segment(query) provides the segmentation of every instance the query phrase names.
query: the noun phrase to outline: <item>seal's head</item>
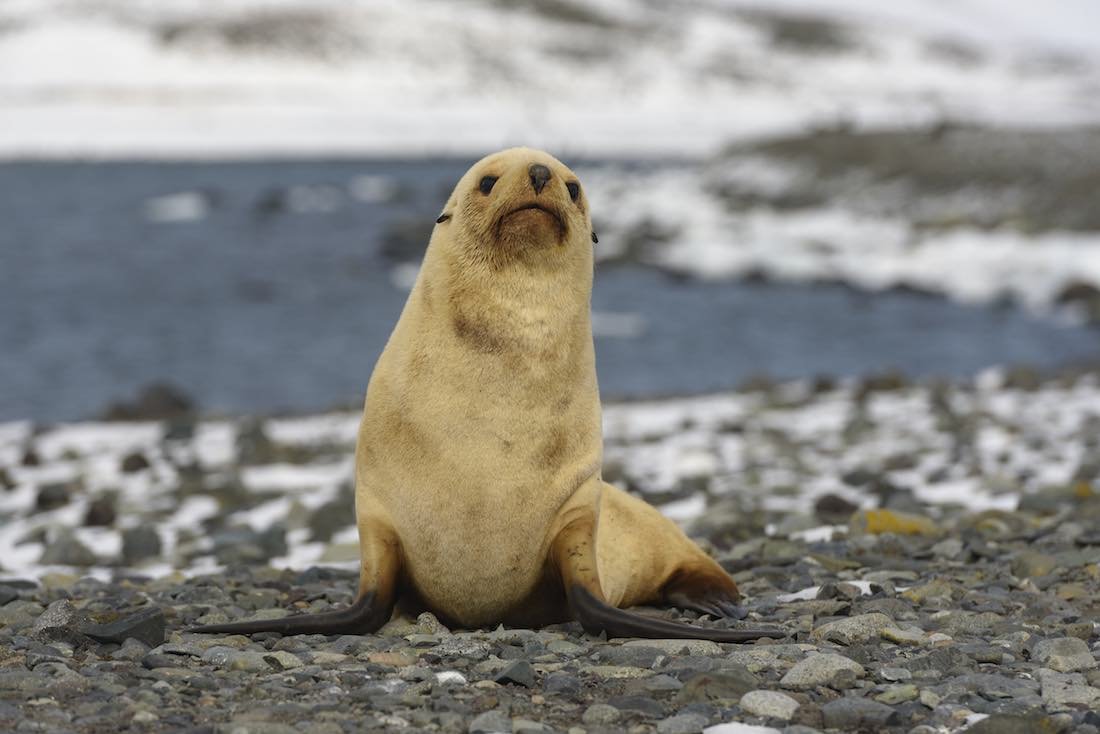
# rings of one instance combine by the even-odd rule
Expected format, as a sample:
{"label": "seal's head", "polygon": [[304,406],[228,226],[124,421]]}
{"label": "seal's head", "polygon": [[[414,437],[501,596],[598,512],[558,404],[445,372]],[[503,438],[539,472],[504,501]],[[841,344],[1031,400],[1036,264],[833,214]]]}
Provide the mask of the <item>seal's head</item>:
{"label": "seal's head", "polygon": [[449,239],[457,245],[464,260],[485,263],[496,270],[522,264],[531,267],[561,267],[567,263],[591,260],[592,227],[585,193],[576,175],[566,166],[548,153],[528,148],[511,148],[488,156],[473,165],[456,186],[438,220],[437,229],[448,228]]}

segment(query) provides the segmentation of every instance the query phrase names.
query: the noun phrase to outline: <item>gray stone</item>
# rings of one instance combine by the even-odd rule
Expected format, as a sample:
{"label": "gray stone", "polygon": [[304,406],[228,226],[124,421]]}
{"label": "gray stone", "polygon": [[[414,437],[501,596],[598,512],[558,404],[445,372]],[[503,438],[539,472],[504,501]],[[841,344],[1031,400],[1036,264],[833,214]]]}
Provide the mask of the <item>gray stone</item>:
{"label": "gray stone", "polygon": [[700,702],[723,701],[736,702],[746,693],[759,687],[760,681],[756,676],[741,666],[735,666],[720,671],[699,673],[689,677],[675,697],[677,703],[682,704]]}
{"label": "gray stone", "polygon": [[99,563],[97,556],[82,543],[66,528],[57,533],[53,540],[47,544],[39,562],[45,565],[61,565],[83,567],[92,566]]}
{"label": "gray stone", "polygon": [[159,557],[162,550],[161,538],[155,528],[147,525],[141,525],[124,530],[122,534],[122,560],[128,565],[133,565],[142,561]]}
{"label": "gray stone", "polygon": [[668,655],[684,655],[717,656],[723,653],[722,648],[715,642],[708,640],[676,639],[647,639],[643,640],[630,640],[622,645],[627,648],[634,647],[655,648]]}
{"label": "gray stone", "polygon": [[124,457],[120,464],[120,468],[123,473],[135,473],[149,468],[150,464],[146,457],[140,452],[134,452]]}
{"label": "gray stone", "polygon": [[152,647],[159,645],[164,642],[166,625],[163,611],[157,607],[147,607],[135,613],[106,624],[85,624],[80,629],[83,634],[100,642],[122,643],[126,640],[132,638]]}
{"label": "gray stone", "polygon": [[1062,731],[1062,727],[1058,726],[1050,717],[1038,715],[1028,715],[994,714],[966,728],[966,734],[1044,734]]}
{"label": "gray stone", "polygon": [[798,701],[781,692],[768,690],[757,690],[746,693],[741,699],[739,705],[741,709],[750,714],[761,717],[778,719],[789,721],[794,715],[800,705]]}
{"label": "gray stone", "polygon": [[543,682],[543,690],[549,693],[556,693],[568,695],[574,695],[580,692],[582,686],[582,682],[578,677],[564,672],[559,671],[548,674]]}
{"label": "gray stone", "polygon": [[886,689],[874,697],[876,701],[889,705],[894,705],[918,699],[920,691],[916,685],[912,684],[901,684],[887,687]]}
{"label": "gray stone", "polygon": [[856,678],[864,678],[865,672],[863,667],[851,659],[836,654],[820,653],[811,655],[795,664],[783,677],[780,682],[784,687],[797,689],[828,685],[844,688],[852,686]]}
{"label": "gray stone", "polygon": [[653,718],[664,716],[665,712],[665,707],[651,696],[641,695],[627,695],[623,696],[613,696],[606,702],[620,711],[639,713]]}
{"label": "gray stone", "polygon": [[1028,578],[1044,576],[1048,574],[1057,567],[1057,559],[1049,555],[1033,551],[1023,551],[1012,561],[1012,571],[1015,576],[1022,578]]}
{"label": "gray stone", "polygon": [[523,660],[515,660],[505,667],[496,675],[494,679],[497,683],[504,684],[514,684],[529,688],[535,685],[535,672],[530,662]]}
{"label": "gray stone", "polygon": [[313,540],[327,543],[339,531],[354,525],[354,515],[349,512],[350,506],[346,500],[342,497],[321,505],[310,514],[308,525]]}
{"label": "gray stone", "polygon": [[1039,641],[1035,646],[1032,655],[1033,659],[1045,666],[1059,672],[1070,672],[1081,671],[1097,667],[1097,663],[1085,641],[1074,637],[1065,637]]}
{"label": "gray stone", "polygon": [[839,729],[843,731],[852,731],[862,727],[876,727],[889,725],[897,723],[897,715],[893,708],[884,704],[869,699],[851,698],[836,699],[822,706],[823,719],[825,728],[830,729]]}
{"label": "gray stone", "polygon": [[1039,685],[1034,681],[1026,678],[1018,678],[992,673],[970,673],[953,678],[945,683],[943,692],[949,695],[959,695],[970,692],[977,693],[987,699],[1020,699],[1037,694]]}
{"label": "gray stone", "polygon": [[1039,676],[1042,688],[1042,699],[1047,708],[1051,710],[1058,710],[1081,707],[1094,708],[1100,705],[1100,689],[1088,685],[1084,676],[1079,673],[1060,673],[1047,670],[1039,670]]}
{"label": "gray stone", "polygon": [[880,631],[880,635],[884,639],[899,645],[905,645],[918,646],[924,644],[926,640],[926,633],[921,629],[914,627],[901,628],[890,625],[884,628]]}
{"label": "gray stone", "polygon": [[698,734],[708,725],[708,718],[698,713],[685,713],[672,716],[657,722],[657,728],[658,734]]}
{"label": "gray stone", "polygon": [[613,706],[601,703],[597,703],[591,705],[587,708],[582,716],[583,723],[593,726],[605,726],[616,723],[620,719],[621,715],[620,711]]}
{"label": "gray stone", "polygon": [[302,659],[289,652],[281,650],[276,650],[263,655],[263,659],[273,670],[280,671],[289,670],[301,667],[303,664]]}
{"label": "gray stone", "polygon": [[518,734],[529,733],[536,734],[544,732],[548,734],[554,732],[553,728],[540,722],[533,721],[526,719],[518,718],[512,720],[512,730],[513,734]]}
{"label": "gray stone", "polygon": [[612,665],[629,666],[644,668],[652,668],[658,661],[668,656],[658,648],[645,645],[635,646],[626,646],[608,645],[598,649],[597,658],[600,662]]}
{"label": "gray stone", "polygon": [[71,642],[78,644],[82,641],[87,642],[80,631],[81,627],[87,625],[89,621],[86,613],[82,610],[77,609],[71,601],[65,599],[52,602],[33,623],[32,634],[37,638],[45,640],[59,640]]}
{"label": "gray stone", "polygon": [[846,645],[858,644],[878,639],[883,630],[893,626],[893,620],[881,613],[870,613],[837,620],[823,625],[815,629],[812,635],[816,638],[827,640]]}

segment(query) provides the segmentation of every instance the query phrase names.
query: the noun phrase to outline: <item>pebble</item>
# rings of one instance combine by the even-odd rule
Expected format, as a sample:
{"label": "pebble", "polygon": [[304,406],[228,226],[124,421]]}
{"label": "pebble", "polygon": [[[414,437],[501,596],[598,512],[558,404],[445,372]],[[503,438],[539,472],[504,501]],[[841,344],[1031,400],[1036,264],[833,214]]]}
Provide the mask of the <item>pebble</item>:
{"label": "pebble", "polygon": [[1042,701],[1054,710],[1059,710],[1069,707],[1079,707],[1092,708],[1100,706],[1100,689],[1088,685],[1084,676],[1078,673],[1060,673],[1047,670],[1039,670],[1039,677],[1042,688]]}
{"label": "pebble", "polygon": [[492,710],[481,714],[473,718],[470,723],[467,730],[471,734],[493,734],[501,732],[512,732],[512,722],[506,712],[498,710]]}
{"label": "pebble", "polygon": [[1060,672],[1068,672],[1081,671],[1098,667],[1097,663],[1085,641],[1075,637],[1065,637],[1038,641],[1035,646],[1032,655],[1033,659],[1047,667]]}
{"label": "pebble", "polygon": [[513,684],[529,688],[535,686],[535,672],[530,662],[523,660],[516,660],[509,664],[498,673],[494,679],[496,683],[505,684]]}
{"label": "pebble", "polygon": [[846,618],[827,623],[817,628],[812,632],[815,638],[832,641],[845,645],[850,645],[862,643],[879,638],[883,630],[893,626],[893,620],[881,613],[871,613]]}
{"label": "pebble", "polygon": [[47,545],[39,561],[43,565],[58,565],[82,567],[93,566],[100,562],[99,558],[67,529],[62,529]]}
{"label": "pebble", "polygon": [[582,721],[586,724],[596,726],[606,726],[616,723],[621,717],[621,712],[613,706],[601,703],[597,703],[589,706],[584,712],[582,716]]}
{"label": "pebble", "polygon": [[[269,559],[347,525],[353,492],[335,486],[311,531],[311,512],[300,503],[252,528],[242,514],[285,494],[253,492],[232,452],[211,466],[189,465],[198,445],[237,420],[194,421],[193,430],[164,441],[114,450],[68,449],[64,475],[45,451],[36,470],[19,466],[23,443],[0,457],[23,502],[5,522],[36,521],[18,534],[29,557],[43,549],[64,557],[82,544],[85,561],[129,565],[98,568],[93,579],[78,565],[53,573],[0,579],[0,725],[24,731],[197,731],[215,720],[223,731],[326,734],[352,730],[691,733],[703,731],[802,734],[824,731],[959,732],[1100,734],[1100,667],[1096,666],[1100,596],[1100,473],[1061,487],[1036,472],[1072,441],[1074,455],[1090,456],[1100,444],[1100,419],[1078,412],[1058,442],[1037,417],[1016,420],[1025,405],[1001,405],[1002,394],[950,387],[952,415],[921,413],[930,393],[921,385],[868,392],[858,410],[842,384],[794,399],[782,390],[739,397],[739,414],[713,433],[703,414],[648,429],[645,441],[614,436],[619,421],[609,420],[608,460],[618,462],[620,480],[644,494],[654,487],[630,453],[687,434],[732,439],[762,467],[737,473],[753,491],[800,501],[798,477],[863,469],[844,492],[808,512],[766,509],[725,489],[719,476],[680,481],[671,492],[698,493],[709,502],[698,535],[741,586],[747,624],[783,627],[790,639],[737,645],[698,640],[609,640],[585,634],[574,621],[539,630],[503,627],[453,632],[431,615],[393,620],[373,635],[199,635],[181,631],[201,620],[273,618],[348,602],[357,574],[330,567],[285,571],[266,566]],[[282,444],[279,420],[258,422],[241,447],[248,461],[299,464],[350,456],[351,447]],[[928,505],[911,489],[926,481],[973,481],[977,492],[1020,493],[1018,509],[976,512]],[[122,479],[151,485],[159,501],[136,508],[122,487],[106,490],[82,467],[115,465],[134,452],[156,468]],[[926,444],[889,426],[893,409],[907,428],[974,421],[1012,438],[997,449],[1013,456],[1003,461],[966,429],[933,429]],[[174,543],[157,543],[180,507],[205,493],[222,507],[202,525],[177,524]],[[853,412],[820,438],[776,417],[801,410],[805,409]],[[43,499],[56,516],[47,528],[37,519],[38,475],[66,478]],[[935,533],[873,532],[908,516],[935,525]],[[109,497],[114,511],[96,519],[75,504]],[[190,570],[149,579],[140,574],[166,563]],[[866,524],[855,535],[836,525],[858,511]],[[691,449],[724,463],[721,443]],[[216,573],[193,573],[197,566],[218,561],[231,564]],[[868,448],[891,445],[881,458]]]}
{"label": "pebble", "polygon": [[831,686],[841,688],[849,688],[853,686],[856,679],[864,677],[866,673],[863,666],[848,658],[835,654],[821,653],[811,655],[794,665],[779,681],[782,686],[795,689],[810,688],[817,686]]}
{"label": "pebble", "polygon": [[86,624],[79,629],[85,635],[100,642],[115,643],[122,643],[129,639],[133,639],[152,647],[159,645],[165,640],[166,623],[163,611],[157,607],[149,607],[106,624]]}
{"label": "pebble", "polygon": [[695,713],[687,713],[672,716],[657,722],[656,726],[658,734],[700,734],[708,723],[708,717]]}
{"label": "pebble", "polygon": [[751,715],[788,721],[792,718],[800,705],[798,701],[785,694],[776,691],[764,690],[756,690],[744,694],[739,703],[740,708]]}
{"label": "pebble", "polygon": [[648,639],[644,640],[630,640],[623,643],[623,648],[639,647],[655,649],[669,655],[684,655],[717,656],[723,654],[723,650],[717,643],[707,640],[673,639]]}
{"label": "pebble", "polygon": [[720,672],[709,672],[696,674],[687,679],[675,698],[679,704],[698,702],[725,701],[736,702],[746,693],[759,688],[760,680],[745,668],[739,667],[727,668]]}
{"label": "pebble", "polygon": [[822,708],[824,728],[851,731],[861,728],[881,727],[897,723],[898,716],[892,707],[872,700],[853,697],[845,697],[826,703]]}

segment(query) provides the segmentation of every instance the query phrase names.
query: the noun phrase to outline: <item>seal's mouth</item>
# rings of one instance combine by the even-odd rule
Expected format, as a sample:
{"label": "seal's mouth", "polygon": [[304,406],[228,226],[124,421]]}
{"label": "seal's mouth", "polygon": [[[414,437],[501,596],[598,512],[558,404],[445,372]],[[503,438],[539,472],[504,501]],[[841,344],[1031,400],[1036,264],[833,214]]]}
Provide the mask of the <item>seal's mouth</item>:
{"label": "seal's mouth", "polygon": [[501,222],[525,211],[540,211],[547,214],[554,219],[562,233],[565,229],[565,223],[558,211],[554,209],[535,202],[531,202],[515,208],[505,214],[501,218]]}

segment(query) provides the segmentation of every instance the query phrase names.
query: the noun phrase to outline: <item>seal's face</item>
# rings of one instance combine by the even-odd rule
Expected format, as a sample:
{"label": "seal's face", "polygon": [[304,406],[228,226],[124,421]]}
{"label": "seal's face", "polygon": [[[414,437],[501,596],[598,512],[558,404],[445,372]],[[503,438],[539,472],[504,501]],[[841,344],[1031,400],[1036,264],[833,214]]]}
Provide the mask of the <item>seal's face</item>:
{"label": "seal's face", "polygon": [[458,240],[467,244],[471,254],[497,267],[519,262],[531,265],[551,265],[575,258],[574,248],[591,248],[591,228],[587,201],[579,180],[570,169],[547,153],[527,148],[514,148],[488,156],[473,166],[460,181],[450,198],[439,221],[440,226],[453,228]]}

